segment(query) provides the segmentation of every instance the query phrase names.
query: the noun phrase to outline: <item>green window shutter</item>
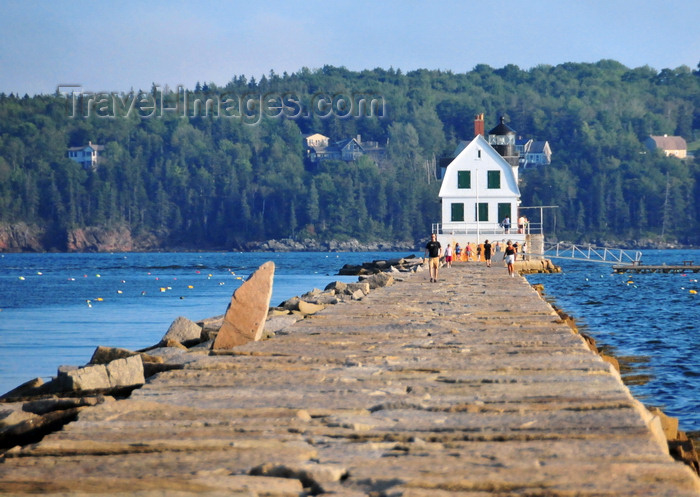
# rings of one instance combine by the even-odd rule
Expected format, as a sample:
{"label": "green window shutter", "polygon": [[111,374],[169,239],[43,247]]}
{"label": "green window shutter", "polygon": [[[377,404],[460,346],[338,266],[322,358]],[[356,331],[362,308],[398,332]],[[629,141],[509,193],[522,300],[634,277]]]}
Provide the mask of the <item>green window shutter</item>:
{"label": "green window shutter", "polygon": [[458,171],[458,189],[471,189],[471,176],[470,171]]}
{"label": "green window shutter", "polygon": [[488,176],[487,179],[488,182],[487,187],[489,189],[500,189],[501,185],[501,178],[500,171],[487,171]]}
{"label": "green window shutter", "polygon": [[511,210],[511,204],[509,203],[499,203],[498,206],[498,222],[502,221],[505,217],[509,217],[512,221]]}
{"label": "green window shutter", "polygon": [[479,203],[475,206],[477,211],[476,213],[476,217],[479,222],[488,221],[488,203]]}
{"label": "green window shutter", "polygon": [[451,203],[451,222],[464,222],[464,203]]}

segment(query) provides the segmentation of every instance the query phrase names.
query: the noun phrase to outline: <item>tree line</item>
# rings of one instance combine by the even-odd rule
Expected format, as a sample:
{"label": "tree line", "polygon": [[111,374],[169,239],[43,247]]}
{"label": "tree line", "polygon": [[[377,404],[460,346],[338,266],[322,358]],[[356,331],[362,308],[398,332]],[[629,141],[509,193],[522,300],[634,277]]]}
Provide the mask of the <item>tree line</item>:
{"label": "tree line", "polygon": [[[571,241],[648,239],[698,243],[700,211],[699,161],[670,158],[646,150],[642,142],[648,135],[680,135],[692,144],[700,127],[700,73],[685,66],[674,69],[630,68],[609,59],[594,63],[570,63],[523,70],[512,64],[499,69],[480,64],[466,74],[432,70],[402,71],[391,69],[354,71],[332,66],[277,75],[273,72],[257,80],[235,75],[226,85],[198,84],[193,90],[151,87],[147,91],[116,95],[61,94],[26,96],[0,94],[0,223],[22,222],[47,228],[55,235],[57,249],[67,230],[88,226],[126,226],[135,234],[157,234],[166,246],[233,248],[250,241],[278,238],[360,239],[364,241],[424,239],[432,222],[440,222],[439,182],[435,177],[435,161],[450,155],[460,141],[473,138],[473,116],[484,112],[487,131],[505,114],[509,126],[525,137],[549,141],[553,151],[553,164],[521,171],[522,205],[558,205],[545,219],[547,234]],[[354,161],[309,162],[301,137],[317,132],[336,140],[358,136],[379,143],[387,152],[377,162],[366,156]],[[67,157],[67,148],[89,143],[105,145],[98,168],[85,170]]]}

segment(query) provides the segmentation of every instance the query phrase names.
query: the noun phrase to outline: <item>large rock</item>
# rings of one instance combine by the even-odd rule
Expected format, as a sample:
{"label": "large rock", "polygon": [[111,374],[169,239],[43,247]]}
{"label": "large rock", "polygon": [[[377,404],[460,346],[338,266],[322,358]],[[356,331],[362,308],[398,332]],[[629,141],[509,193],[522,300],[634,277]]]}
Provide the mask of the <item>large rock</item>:
{"label": "large rock", "polygon": [[101,364],[107,364],[117,359],[126,358],[135,355],[140,355],[143,362],[146,363],[162,363],[163,359],[159,357],[140,352],[136,352],[126,349],[114,347],[98,346],[95,350],[89,362],[90,365]]}
{"label": "large rock", "polygon": [[275,315],[268,318],[265,324],[264,329],[266,333],[276,333],[285,329],[293,325],[299,320],[298,316],[291,314],[286,314],[282,315]]}
{"label": "large rock", "polygon": [[4,400],[15,399],[19,399],[25,397],[30,397],[46,393],[48,387],[47,387],[42,378],[35,378],[24,383],[18,386],[4,394],[0,395],[0,399]]}
{"label": "large rock", "polygon": [[166,342],[169,340],[175,340],[186,346],[192,345],[197,343],[200,341],[202,333],[202,328],[201,326],[185,317],[180,316],[173,321],[166,333],[162,338],[162,342]]}
{"label": "large rock", "polygon": [[325,307],[324,305],[307,302],[302,299],[299,303],[299,310],[302,314],[307,315],[311,315],[316,313],[324,309]]}
{"label": "large rock", "polygon": [[10,425],[3,429],[0,429],[0,450],[8,449],[18,445],[25,445],[39,442],[46,434],[57,431],[66,424],[76,420],[79,412],[86,407],[77,407],[48,412],[44,415],[40,416],[33,415],[26,420]]}
{"label": "large rock", "polygon": [[346,285],[345,293],[349,295],[354,295],[359,290],[365,295],[370,294],[370,284],[366,282],[359,282],[357,283],[351,283]]}
{"label": "large rock", "polygon": [[327,291],[329,292],[324,292],[317,295],[312,298],[306,299],[305,300],[310,303],[321,305],[333,305],[339,302],[338,296],[337,298],[335,291]]}
{"label": "large rock", "polygon": [[272,292],[275,266],[272,261],[268,261],[257,269],[234,293],[225,315],[223,324],[212,346],[214,350],[230,349],[236,346],[250,342],[260,340],[263,334]]}
{"label": "large rock", "polygon": [[99,391],[137,387],[145,383],[143,364],[140,355],[135,355],[129,357],[115,360],[105,365],[101,364],[93,365],[66,371],[59,370],[57,380],[62,390],[81,391]]}
{"label": "large rock", "polygon": [[325,288],[326,291],[333,291],[336,293],[344,293],[347,287],[347,284],[343,282],[339,281],[335,281],[333,282],[328,284]]}
{"label": "large rock", "polygon": [[298,310],[298,306],[301,299],[297,296],[295,296],[285,301],[280,304],[280,307],[288,311],[291,311]]}
{"label": "large rock", "polygon": [[517,272],[521,274],[544,273],[557,273],[561,272],[561,268],[552,263],[550,259],[533,259],[526,261],[515,261],[514,267]]}
{"label": "large rock", "polygon": [[43,415],[50,412],[88,406],[93,406],[104,402],[104,398],[101,394],[97,396],[69,397],[63,398],[54,396],[46,397],[24,403],[22,407],[23,411],[37,415]]}
{"label": "large rock", "polygon": [[382,272],[369,276],[361,276],[361,281],[368,283],[370,285],[370,289],[374,289],[387,286],[390,286],[394,284],[394,279],[392,275],[388,273]]}

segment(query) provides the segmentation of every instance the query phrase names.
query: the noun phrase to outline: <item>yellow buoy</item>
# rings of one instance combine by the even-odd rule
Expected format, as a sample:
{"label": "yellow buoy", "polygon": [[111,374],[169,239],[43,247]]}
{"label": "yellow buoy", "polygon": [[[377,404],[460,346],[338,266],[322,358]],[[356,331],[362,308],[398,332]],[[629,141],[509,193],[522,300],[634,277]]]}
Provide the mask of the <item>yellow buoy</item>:
{"label": "yellow buoy", "polygon": [[698,293],[697,290],[692,289],[688,291],[690,292],[689,293],[693,294],[697,294]]}

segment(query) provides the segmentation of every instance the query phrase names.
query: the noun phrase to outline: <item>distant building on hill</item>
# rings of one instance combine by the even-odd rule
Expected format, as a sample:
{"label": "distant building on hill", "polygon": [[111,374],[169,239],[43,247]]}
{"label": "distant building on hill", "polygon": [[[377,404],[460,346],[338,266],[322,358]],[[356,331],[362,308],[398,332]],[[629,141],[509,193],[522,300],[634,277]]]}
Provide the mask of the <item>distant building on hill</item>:
{"label": "distant building on hill", "polygon": [[319,133],[313,133],[315,134],[306,135],[304,138],[305,144],[307,148],[312,147],[328,147],[329,143],[329,138]]}
{"label": "distant building on hill", "polygon": [[81,165],[85,169],[95,169],[101,160],[100,153],[104,151],[104,146],[93,144],[90,140],[86,146],[72,147],[68,148],[68,157]]}
{"label": "distant building on hill", "polygon": [[360,135],[331,143],[329,138],[318,133],[304,136],[307,156],[310,162],[314,163],[326,160],[339,160],[350,162],[356,160],[365,155],[368,155],[376,161],[384,157],[385,153],[384,147],[379,146],[378,142],[374,141],[369,141],[363,142]]}
{"label": "distant building on hill", "polygon": [[672,156],[682,159],[687,158],[687,144],[685,139],[680,136],[670,136],[666,135],[660,136],[650,135],[645,141],[644,143],[647,148],[652,151],[657,149],[662,151],[667,157]]}
{"label": "distant building on hill", "polygon": [[530,139],[519,137],[516,141],[516,148],[518,149],[520,156],[520,167],[525,168],[534,166],[547,165],[551,164],[551,160],[552,152],[548,141],[537,141]]}

